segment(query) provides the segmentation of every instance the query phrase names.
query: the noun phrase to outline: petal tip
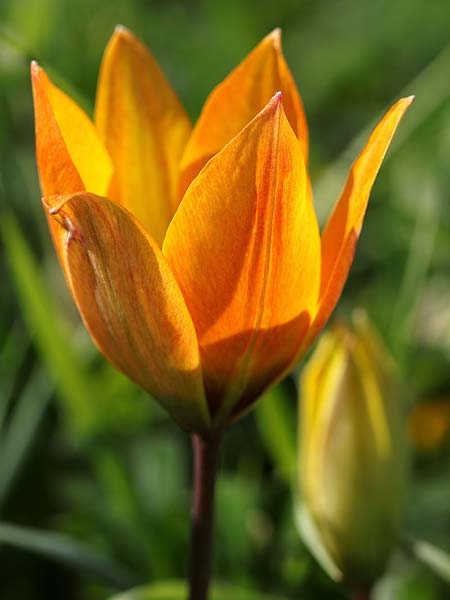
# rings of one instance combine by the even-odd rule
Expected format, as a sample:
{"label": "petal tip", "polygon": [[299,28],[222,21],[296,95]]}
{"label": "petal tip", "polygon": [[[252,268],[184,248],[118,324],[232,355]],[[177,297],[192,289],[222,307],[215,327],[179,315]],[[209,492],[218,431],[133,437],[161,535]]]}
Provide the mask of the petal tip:
{"label": "petal tip", "polygon": [[61,209],[68,199],[68,196],[52,195],[54,196],[44,196],[42,199],[42,203],[49,216],[55,218],[55,217]]}
{"label": "petal tip", "polygon": [[277,27],[267,35],[266,39],[271,42],[276,51],[281,51],[281,43],[282,31],[280,27]]}
{"label": "petal tip", "polygon": [[273,107],[274,109],[278,108],[281,104],[282,100],[282,95],[283,95],[281,91],[277,91],[274,95],[269,102],[269,105]]}
{"label": "petal tip", "polygon": [[131,33],[129,29],[125,26],[121,24],[117,24],[114,29],[114,34],[119,36],[124,35],[128,35]]}
{"label": "petal tip", "polygon": [[415,95],[411,95],[409,96],[400,98],[395,104],[394,107],[397,107],[397,111],[398,109],[403,117],[405,113],[409,108],[415,99]]}
{"label": "petal tip", "polygon": [[114,29],[114,32],[111,41],[114,43],[129,43],[135,40],[134,36],[130,29],[125,26],[121,24],[117,24]]}
{"label": "petal tip", "polygon": [[267,115],[274,115],[281,109],[282,105],[282,92],[278,90],[274,95],[260,112],[258,116]]}
{"label": "petal tip", "polygon": [[31,75],[33,79],[39,77],[41,69],[41,68],[37,62],[36,60],[32,60],[30,65],[30,69]]}

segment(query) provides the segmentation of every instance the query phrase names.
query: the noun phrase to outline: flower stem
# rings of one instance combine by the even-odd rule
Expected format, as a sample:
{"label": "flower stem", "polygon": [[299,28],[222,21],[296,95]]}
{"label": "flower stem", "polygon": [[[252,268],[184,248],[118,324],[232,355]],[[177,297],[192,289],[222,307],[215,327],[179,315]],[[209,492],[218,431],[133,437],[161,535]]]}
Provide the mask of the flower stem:
{"label": "flower stem", "polygon": [[353,588],[350,594],[350,596],[351,600],[370,600],[371,596],[371,586],[367,585],[368,586],[362,586]]}
{"label": "flower stem", "polygon": [[220,441],[220,435],[216,434],[208,438],[204,438],[194,434],[192,438],[194,462],[194,476],[193,489],[192,526],[189,600],[207,600],[211,572],[214,496]]}

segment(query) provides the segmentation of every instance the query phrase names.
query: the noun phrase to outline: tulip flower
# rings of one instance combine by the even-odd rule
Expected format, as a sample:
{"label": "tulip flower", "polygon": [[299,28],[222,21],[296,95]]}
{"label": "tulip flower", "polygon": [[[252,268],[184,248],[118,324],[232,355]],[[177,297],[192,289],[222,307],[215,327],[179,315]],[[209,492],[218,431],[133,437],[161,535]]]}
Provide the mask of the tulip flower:
{"label": "tulip flower", "polygon": [[299,478],[303,501],[320,543],[311,548],[320,559],[325,558],[332,567],[329,571],[336,578],[344,579],[351,587],[370,586],[383,571],[387,560],[397,540],[402,517],[407,474],[406,429],[401,396],[391,358],[364,315],[356,314],[353,329],[339,326],[325,333],[302,373],[300,395],[300,449]]}
{"label": "tulip flower", "polygon": [[379,123],[350,172],[349,179],[321,237],[314,211],[307,171],[308,133],[301,99],[281,51],[279,29],[268,35],[223,82],[213,90],[194,129],[177,97],[149,51],[126,29],[118,26],[106,49],[100,72],[93,121],[33,63],[32,75],[35,109],[37,158],[44,204],[57,253],[73,298],[96,345],[111,363],[159,400],[181,427],[199,433],[222,429],[247,411],[258,397],[296,365],[325,323],[339,298],[350,267],[372,184],[396,128],[412,98],[399,100]]}
{"label": "tulip flower", "polygon": [[315,215],[308,173],[308,133],[302,102],[282,53],[279,29],[268,35],[210,95],[194,128],[177,97],[149,51],[126,28],[118,27],[106,48],[100,72],[93,121],[33,63],[32,68],[36,129],[36,151],[44,204],[56,250],[69,287],[81,315],[96,345],[109,361],[158,400],[181,427],[194,433],[194,522],[192,547],[191,600],[206,599],[209,576],[214,479],[218,441],[222,430],[252,407],[257,398],[298,363],[329,317],[338,300],[349,271],[373,182],[396,128],[412,99],[399,100],[379,123],[350,172],[349,179],[321,236]]}

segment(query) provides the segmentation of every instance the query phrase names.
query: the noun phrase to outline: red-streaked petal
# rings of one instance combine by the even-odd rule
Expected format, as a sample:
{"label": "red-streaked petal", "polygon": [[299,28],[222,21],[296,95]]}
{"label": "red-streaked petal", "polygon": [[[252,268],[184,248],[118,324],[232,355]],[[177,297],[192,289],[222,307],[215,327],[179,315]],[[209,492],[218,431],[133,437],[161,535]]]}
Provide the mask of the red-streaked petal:
{"label": "red-streaked petal", "polygon": [[151,54],[129,31],[122,27],[118,27],[106,48],[99,77],[95,115],[95,121],[101,137],[113,160],[115,171],[115,177],[108,195],[135,215],[160,245],[176,206],[178,187],[179,163],[192,127],[179,100]]}
{"label": "red-streaked petal", "polygon": [[206,102],[201,115],[192,133],[182,161],[182,171],[180,185],[180,196],[210,158],[218,152],[246,125],[254,118],[276,92],[281,91],[283,95],[283,105],[288,119],[301,144],[302,152],[306,162],[308,153],[308,133],[306,120],[301,99],[291,73],[282,54],[281,43],[281,31],[277,29],[263,39],[260,43],[228,77],[214,89]]}
{"label": "red-streaked petal", "polygon": [[[32,68],[32,78],[35,106],[37,157],[41,178],[41,183],[44,195],[59,193],[71,193],[85,189],[97,194],[106,194],[112,175],[112,163],[90,119],[78,105],[49,80],[45,72],[34,62]],[[83,183],[80,187],[80,178]]]}
{"label": "red-streaked petal", "polygon": [[278,93],[252,122],[207,164],[188,189],[167,232],[163,250],[180,286],[197,331],[208,400],[217,423],[225,422],[248,407],[289,363],[304,338],[311,316],[316,311],[320,282],[320,241],[317,222],[308,191],[306,172],[300,145],[285,116]]}
{"label": "red-streaked petal", "polygon": [[388,111],[373,131],[365,147],[353,165],[341,196],[332,214],[322,235],[322,263],[321,294],[319,312],[310,336],[315,336],[325,324],[334,308],[340,296],[349,272],[353,259],[357,241],[360,233],[371,189],[396,129],[409,106],[413,102],[413,97],[408,97],[400,100]]}
{"label": "red-streaked petal", "polygon": [[85,187],[80,175],[70,155],[48,96],[48,79],[45,72],[33,61],[31,68],[35,116],[36,146],[36,153],[42,192],[44,196],[59,194],[66,194],[83,191]]}
{"label": "red-streaked petal", "polygon": [[107,199],[86,193],[67,196],[55,196],[44,199],[44,204],[62,232],[60,237],[65,240],[57,249],[76,303],[89,332],[102,353],[118,368],[157,398],[180,425],[189,430],[203,431],[209,427],[209,418],[204,393],[197,338],[193,324],[178,286],[159,248],[138,222],[126,211]]}

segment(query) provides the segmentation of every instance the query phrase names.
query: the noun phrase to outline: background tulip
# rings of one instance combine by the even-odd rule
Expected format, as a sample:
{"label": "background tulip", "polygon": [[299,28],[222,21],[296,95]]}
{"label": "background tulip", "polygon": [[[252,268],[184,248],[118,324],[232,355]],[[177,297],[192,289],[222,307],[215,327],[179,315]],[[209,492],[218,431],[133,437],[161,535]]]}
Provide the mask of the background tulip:
{"label": "background tulip", "polygon": [[299,473],[302,498],[324,550],[334,564],[337,577],[343,578],[350,586],[370,585],[382,574],[393,548],[398,541],[403,512],[407,472],[404,408],[403,396],[398,385],[390,357],[364,315],[358,313],[353,320],[353,329],[338,325],[323,336],[302,374],[300,393],[300,452]]}

